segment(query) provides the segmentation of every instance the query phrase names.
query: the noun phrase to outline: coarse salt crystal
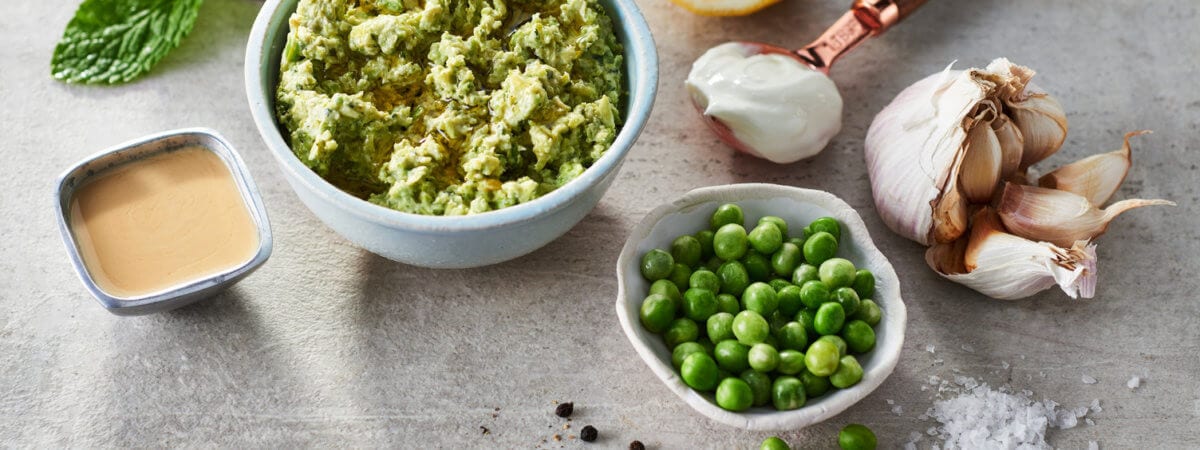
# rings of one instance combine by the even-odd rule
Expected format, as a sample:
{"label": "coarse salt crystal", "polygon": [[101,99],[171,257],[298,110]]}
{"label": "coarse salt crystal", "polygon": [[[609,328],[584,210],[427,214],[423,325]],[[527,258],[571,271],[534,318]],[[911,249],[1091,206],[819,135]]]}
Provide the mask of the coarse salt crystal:
{"label": "coarse salt crystal", "polygon": [[1085,374],[1081,378],[1083,383],[1088,384],[1096,384],[1097,380],[1093,377],[1089,375]]}
{"label": "coarse salt crystal", "polygon": [[1088,446],[1088,450],[1099,450],[1099,446],[1097,442],[1095,441],[1089,441]]}
{"label": "coarse salt crystal", "polygon": [[932,344],[927,344],[925,348],[925,350],[929,353],[934,353],[935,351],[935,346]]}
{"label": "coarse salt crystal", "polygon": [[1135,389],[1139,387],[1142,379],[1138,376],[1134,376],[1129,379],[1126,385],[1130,390]]}
{"label": "coarse salt crystal", "polygon": [[1095,424],[1095,423],[1091,418],[1087,418],[1086,417],[1085,422],[1088,426],[1094,426]]}
{"label": "coarse salt crystal", "polygon": [[[1009,388],[992,389],[986,384],[964,376],[956,376],[952,382],[943,381],[938,391],[955,393],[949,398],[937,401],[927,414],[938,421],[939,426],[926,430],[926,434],[939,438],[943,447],[947,449],[1001,448],[1008,449],[1051,449],[1045,440],[1047,428],[1069,429],[1077,426],[1080,419],[1089,412],[1089,408],[1061,409],[1056,402],[1048,399],[1037,401],[1033,400],[1032,392],[1025,390],[1015,393]],[[917,417],[924,420],[926,415]],[[939,448],[936,443],[932,448]],[[909,439],[910,444],[916,440]]]}
{"label": "coarse salt crystal", "polygon": [[961,346],[962,350],[966,351],[967,352],[972,353],[975,351],[973,347],[971,345],[967,344],[962,344]]}
{"label": "coarse salt crystal", "polygon": [[1010,368],[1010,364],[1006,361],[1002,361],[1001,367],[1005,370],[1009,369]]}
{"label": "coarse salt crystal", "polygon": [[1090,405],[1090,408],[1091,412],[1096,413],[1102,412],[1103,410],[1098,399],[1094,399]]}
{"label": "coarse salt crystal", "polygon": [[886,403],[889,405],[893,405],[895,403],[894,400],[890,399],[886,399]]}
{"label": "coarse salt crystal", "polygon": [[917,450],[917,447],[915,443],[911,442],[907,442],[904,446],[904,450]]}
{"label": "coarse salt crystal", "polygon": [[900,405],[895,405],[890,411],[898,416],[899,416],[903,414],[903,407]]}

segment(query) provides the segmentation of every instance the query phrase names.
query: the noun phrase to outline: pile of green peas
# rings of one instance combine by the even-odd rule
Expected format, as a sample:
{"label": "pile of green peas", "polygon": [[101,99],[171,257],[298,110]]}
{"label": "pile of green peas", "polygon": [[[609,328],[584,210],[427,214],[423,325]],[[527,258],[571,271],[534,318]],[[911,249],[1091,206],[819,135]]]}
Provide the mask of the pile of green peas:
{"label": "pile of green peas", "polygon": [[852,262],[837,256],[842,227],[833,217],[821,217],[797,232],[789,233],[789,223],[777,216],[764,216],[747,232],[742,209],[736,204],[722,204],[712,214],[708,229],[676,238],[668,250],[652,249],[641,257],[641,274],[652,284],[640,308],[640,321],[648,331],[661,335],[672,354],[672,363],[686,385],[700,392],[714,392],[716,405],[733,412],[770,404],[778,410],[793,410],[833,389],[851,387],[860,381],[864,372],[856,356],[875,348],[874,326],[881,322],[882,310],[872,299],[876,280],[870,271],[856,268]]}

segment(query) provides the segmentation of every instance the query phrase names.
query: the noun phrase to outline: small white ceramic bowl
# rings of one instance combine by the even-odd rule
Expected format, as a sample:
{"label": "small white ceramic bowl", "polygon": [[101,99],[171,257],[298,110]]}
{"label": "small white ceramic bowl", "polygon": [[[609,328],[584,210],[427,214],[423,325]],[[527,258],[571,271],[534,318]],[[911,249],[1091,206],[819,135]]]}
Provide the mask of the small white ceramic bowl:
{"label": "small white ceramic bowl", "polygon": [[264,141],[278,162],[287,181],[304,204],[325,224],[358,246],[395,261],[431,268],[466,268],[495,264],[530,253],[564,234],[592,210],[615,178],[621,164],[649,117],[657,88],[658,71],[657,54],[649,28],[633,0],[599,0],[613,21],[615,34],[624,46],[626,95],[618,105],[625,120],[615,141],[601,158],[579,176],[558,189],[532,201],[490,212],[464,216],[429,216],[406,213],[379,206],[348,194],[323,179],[303,164],[292,152],[276,119],[275,98],[281,55],[288,32],[288,21],[299,0],[266,0],[254,24],[247,45],[245,61],[246,92],[253,118]]}
{"label": "small white ceramic bowl", "polygon": [[[673,202],[654,209],[634,229],[622,250],[617,262],[618,292],[616,311],[622,328],[638,354],[667,387],[700,413],[720,423],[749,430],[795,430],[823,421],[843,411],[872,392],[892,373],[898,361],[904,337],[906,314],[896,273],[883,254],[875,247],[861,218],[847,203],[827,192],[769,184],[738,184],[701,188],[690,192]],[[874,299],[883,311],[883,319],[875,328],[877,343],[875,348],[858,359],[865,371],[861,382],[847,389],[836,390],[808,401],[804,407],[790,411],[777,411],[770,407],[756,407],[742,413],[726,411],[714,404],[712,394],[700,394],[684,384],[671,365],[671,353],[660,336],[647,331],[640,323],[639,310],[650,284],[640,275],[640,257],[653,248],[668,249],[674,238],[706,228],[713,210],[723,203],[736,203],[745,211],[746,224],[753,224],[764,215],[780,216],[797,229],[820,217],[829,216],[836,218],[842,225],[839,255],[873,272],[877,281]]]}

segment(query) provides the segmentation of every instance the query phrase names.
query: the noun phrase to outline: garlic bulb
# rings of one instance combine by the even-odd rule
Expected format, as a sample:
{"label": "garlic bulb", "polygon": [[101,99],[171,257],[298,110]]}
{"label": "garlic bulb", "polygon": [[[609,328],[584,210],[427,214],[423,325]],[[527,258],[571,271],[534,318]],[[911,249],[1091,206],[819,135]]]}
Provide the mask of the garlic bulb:
{"label": "garlic bulb", "polygon": [[1104,233],[1109,223],[1122,212],[1142,206],[1174,204],[1164,200],[1125,200],[1100,210],[1126,177],[1131,161],[1128,138],[1144,132],[1128,133],[1123,150],[1089,157],[1046,174],[1030,186],[1028,168],[1055,153],[1064,144],[1068,126],[1061,103],[1031,83],[1034,71],[1000,58],[983,69],[953,70],[949,67],[906,88],[876,116],[867,134],[865,155],[877,211],[892,231],[930,247],[926,255],[927,264],[941,275],[997,299],[1020,299],[1056,285],[1071,296],[1092,297],[1096,279],[1095,238]]}

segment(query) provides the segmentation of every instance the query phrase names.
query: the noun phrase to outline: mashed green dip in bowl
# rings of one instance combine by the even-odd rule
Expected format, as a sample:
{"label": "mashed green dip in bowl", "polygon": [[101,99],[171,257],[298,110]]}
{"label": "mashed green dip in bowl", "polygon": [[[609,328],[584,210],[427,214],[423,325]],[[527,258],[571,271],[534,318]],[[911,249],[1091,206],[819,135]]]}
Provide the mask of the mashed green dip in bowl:
{"label": "mashed green dip in bowl", "polygon": [[330,227],[360,247],[394,260],[424,267],[461,268],[494,264],[524,255],[559,237],[584,217],[603,196],[649,116],[657,86],[657,56],[649,29],[632,0],[547,0],[543,1],[415,0],[344,1],[268,0],[256,20],[248,42],[245,67],[247,96],[257,127],[301,201]]}

